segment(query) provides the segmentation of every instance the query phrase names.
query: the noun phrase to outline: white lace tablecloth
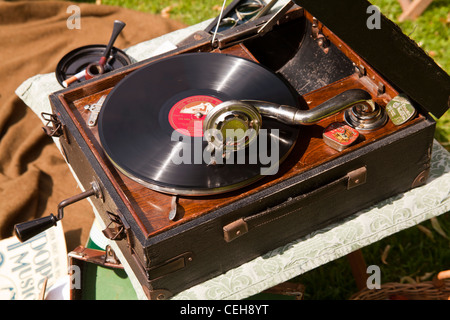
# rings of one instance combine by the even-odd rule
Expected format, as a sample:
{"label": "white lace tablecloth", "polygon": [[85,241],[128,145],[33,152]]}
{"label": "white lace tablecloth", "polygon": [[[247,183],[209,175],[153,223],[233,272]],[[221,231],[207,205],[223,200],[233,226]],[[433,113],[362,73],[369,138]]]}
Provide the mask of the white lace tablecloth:
{"label": "white lace tablecloth", "polygon": [[[317,231],[303,238],[285,245],[224,274],[177,294],[173,299],[241,299],[251,296],[275,285],[286,281],[326,263],[332,261],[395,233],[418,224],[423,221],[450,211],[450,154],[435,140],[433,147],[430,177],[425,185],[383,201],[338,223]],[[52,93],[62,89],[56,80],[55,75],[52,73],[35,76],[25,81],[15,92],[40,118],[41,112],[52,112],[48,97]],[[204,29],[211,21],[206,21],[200,24],[139,44],[125,50],[135,61],[140,61],[176,47],[174,45],[195,31]],[[138,298],[146,299],[142,289],[115,243],[111,241],[111,246],[115,251],[125,268],[132,284],[136,291]],[[94,210],[98,222],[102,224],[99,213]],[[55,138],[55,142],[59,147],[59,142]],[[72,171],[76,180],[76,174]]]}

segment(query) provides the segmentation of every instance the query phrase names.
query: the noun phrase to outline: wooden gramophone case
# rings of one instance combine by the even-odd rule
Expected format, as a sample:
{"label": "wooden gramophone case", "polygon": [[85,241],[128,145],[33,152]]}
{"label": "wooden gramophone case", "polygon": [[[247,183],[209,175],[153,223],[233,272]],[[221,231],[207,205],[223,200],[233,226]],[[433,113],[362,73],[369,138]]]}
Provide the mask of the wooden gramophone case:
{"label": "wooden gramophone case", "polygon": [[[370,3],[362,1],[327,2],[325,11],[319,7],[325,1],[297,1],[302,7],[295,6],[281,16],[270,29],[258,36],[257,32],[272,16],[265,16],[221,34],[213,46],[209,30],[195,33],[171,52],[132,65],[50,95],[54,117],[61,125],[59,138],[65,157],[87,190],[95,180],[101,188],[102,198],[91,198],[105,225],[105,235],[115,241],[150,299],[164,299],[253,259],[269,251],[357,212],[384,199],[425,183],[428,175],[435,124],[428,112],[440,117],[448,108],[449,80],[447,75],[392,23],[382,16],[381,32],[360,27],[368,19],[365,10]],[[201,51],[234,54],[257,62],[286,78],[311,108],[348,89],[360,88],[369,92],[375,102],[384,108],[390,100],[400,93],[407,93],[419,112],[410,120],[398,126],[389,121],[379,129],[361,132],[361,137],[355,144],[341,151],[334,150],[323,141],[322,132],[330,123],[343,121],[344,111],[331,116],[314,125],[302,127],[295,147],[278,172],[242,189],[218,195],[201,197],[178,196],[177,202],[182,217],[174,221],[168,219],[173,197],[144,187],[118,171],[105,155],[99,140],[97,127],[86,125],[90,114],[83,106],[96,102],[134,71],[165,57]],[[420,77],[403,79],[402,71],[420,73]],[[412,63],[417,70],[409,70]],[[341,33],[335,34],[334,27]]]}

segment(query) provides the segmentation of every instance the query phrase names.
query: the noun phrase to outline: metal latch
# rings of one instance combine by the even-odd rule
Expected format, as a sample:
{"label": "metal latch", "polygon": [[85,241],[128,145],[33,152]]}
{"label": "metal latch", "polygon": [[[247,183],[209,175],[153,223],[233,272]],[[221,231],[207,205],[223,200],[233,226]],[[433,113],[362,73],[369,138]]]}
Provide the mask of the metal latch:
{"label": "metal latch", "polygon": [[117,257],[115,253],[111,247],[109,246],[111,245],[107,245],[105,249],[105,256],[104,260],[105,264],[117,266],[121,266],[120,260]]}
{"label": "metal latch", "polygon": [[92,127],[96,125],[98,117],[99,114],[102,106],[106,98],[106,95],[103,95],[97,102],[89,105],[85,105],[84,108],[85,109],[90,111],[90,115],[87,121],[88,126]]}
{"label": "metal latch", "polygon": [[47,135],[51,137],[58,137],[63,136],[65,140],[69,145],[70,142],[67,136],[65,127],[57,117],[56,114],[55,114],[43,112],[42,111],[41,116],[46,122],[45,126],[42,128]]}
{"label": "metal latch", "polygon": [[119,216],[110,212],[107,212],[110,222],[107,227],[103,230],[102,231],[105,237],[111,240],[121,240],[125,238],[126,236],[126,229],[122,221]]}

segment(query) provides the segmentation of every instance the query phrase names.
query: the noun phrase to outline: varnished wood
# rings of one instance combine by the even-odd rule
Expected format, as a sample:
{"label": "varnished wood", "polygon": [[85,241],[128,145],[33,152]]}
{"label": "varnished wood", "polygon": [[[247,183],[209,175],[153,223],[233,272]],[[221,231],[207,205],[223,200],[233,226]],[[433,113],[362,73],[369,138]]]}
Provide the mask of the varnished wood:
{"label": "varnished wood", "polygon": [[360,249],[350,253],[346,256],[348,261],[351,268],[352,273],[356,283],[357,289],[360,290],[365,289],[367,286],[367,280],[368,276],[367,272],[367,268],[364,257],[361,250]]}
{"label": "varnished wood", "polygon": [[[306,171],[386,136],[395,131],[419,121],[421,116],[400,127],[396,127],[390,122],[380,129],[362,134],[361,140],[353,146],[341,152],[336,151],[325,144],[322,139],[322,133],[325,127],[334,122],[343,121],[343,112],[339,113],[311,126],[303,126],[300,132],[300,136],[293,151],[280,168],[278,174],[266,177],[259,182],[240,190],[220,195],[201,197],[188,197],[180,196],[178,202],[182,212],[181,218],[176,221],[170,221],[168,217],[171,206],[172,196],[160,193],[149,189],[132,180],[115,169],[104,153],[99,140],[97,127],[87,127],[88,112],[83,106],[96,102],[101,96],[110,92],[119,81],[123,79],[131,72],[145,65],[140,64],[95,81],[90,82],[82,86],[66,92],[59,97],[62,104],[73,119],[78,130],[118,192],[120,196],[144,234],[149,237],[159,234],[179,225],[215,210]],[[378,104],[385,106],[388,101],[397,94],[396,90],[385,81],[364,61],[355,53],[338,39],[334,34],[323,26],[320,26],[321,31],[347,55],[358,66],[363,66],[366,71],[366,77],[356,74],[304,95],[305,108],[312,108],[340,93],[351,88],[359,88],[367,90]],[[255,60],[249,51],[240,44],[219,52],[231,54]],[[207,43],[200,43],[197,48],[200,51],[208,47]],[[190,48],[177,53],[193,52],[196,48]],[[379,92],[379,82],[384,88],[384,92]]]}

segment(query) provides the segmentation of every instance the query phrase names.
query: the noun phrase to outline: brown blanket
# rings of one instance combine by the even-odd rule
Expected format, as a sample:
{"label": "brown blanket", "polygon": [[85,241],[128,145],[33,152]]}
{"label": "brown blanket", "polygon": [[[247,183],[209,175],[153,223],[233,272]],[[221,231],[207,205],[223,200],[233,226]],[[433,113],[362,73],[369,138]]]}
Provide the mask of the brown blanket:
{"label": "brown blanket", "polygon": [[[180,28],[185,27],[182,23],[166,19],[160,16],[142,13],[116,7],[82,3],[73,3],[62,1],[38,1],[4,2],[0,1],[0,238],[12,237],[14,224],[20,222],[55,213],[59,202],[81,192],[59,151],[50,138],[43,133],[41,120],[14,94],[15,89],[25,80],[37,74],[53,72],[59,60],[68,52],[78,47],[91,44],[107,44],[112,31],[113,21],[117,19],[126,22],[126,26],[116,41],[115,46],[122,49]],[[92,209],[87,199],[66,207],[63,221],[68,251],[79,245],[86,243],[94,217]],[[81,15],[80,25],[81,29],[69,29],[66,23],[72,12],[66,13],[68,6],[73,4],[79,6]]]}

